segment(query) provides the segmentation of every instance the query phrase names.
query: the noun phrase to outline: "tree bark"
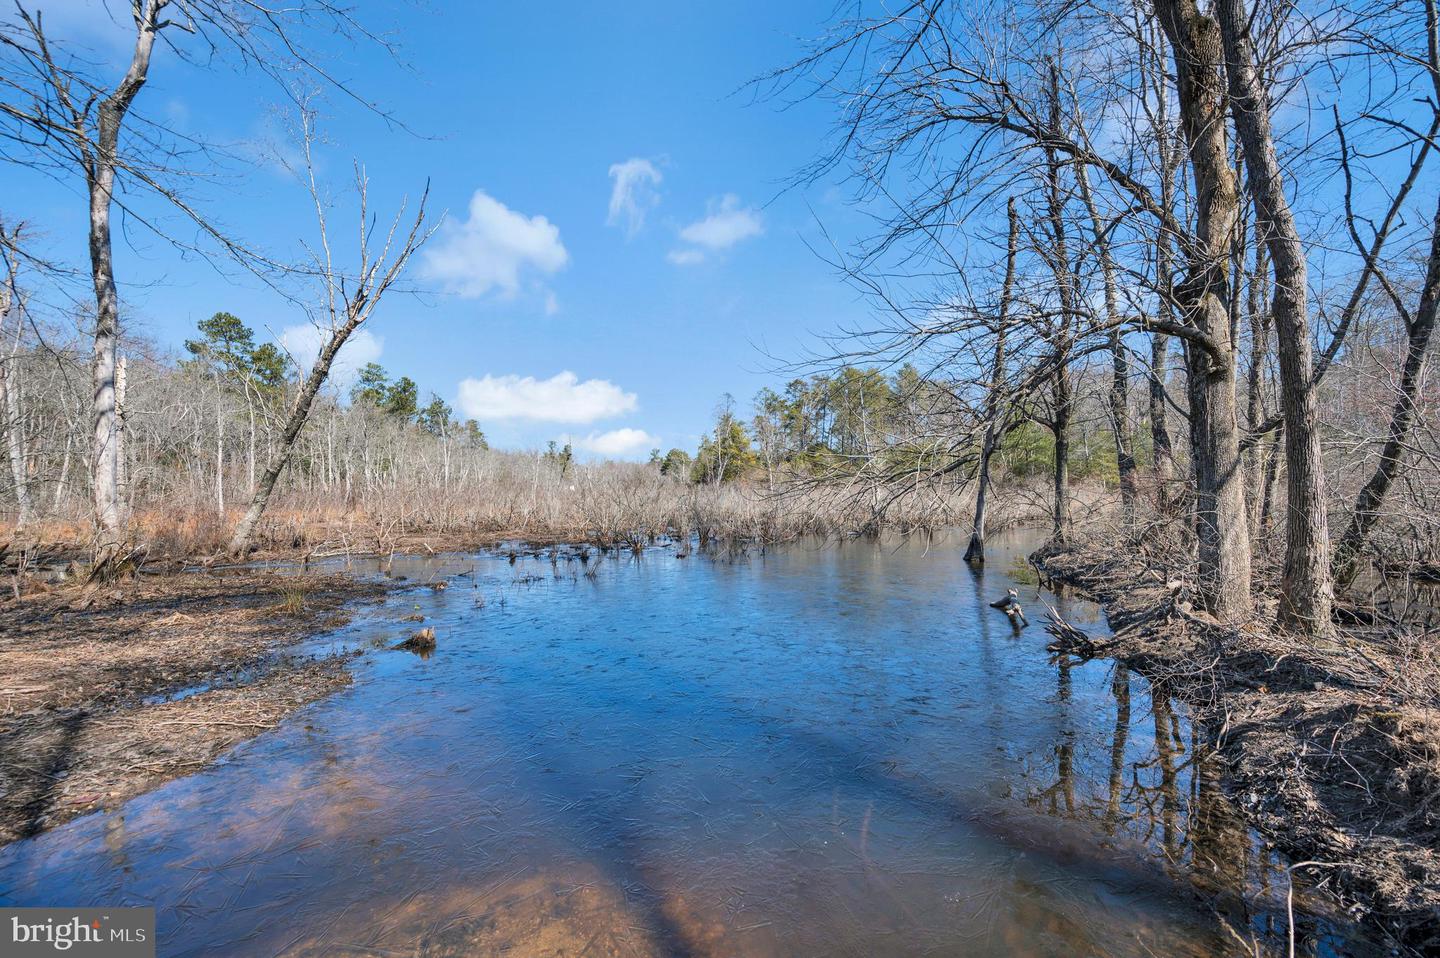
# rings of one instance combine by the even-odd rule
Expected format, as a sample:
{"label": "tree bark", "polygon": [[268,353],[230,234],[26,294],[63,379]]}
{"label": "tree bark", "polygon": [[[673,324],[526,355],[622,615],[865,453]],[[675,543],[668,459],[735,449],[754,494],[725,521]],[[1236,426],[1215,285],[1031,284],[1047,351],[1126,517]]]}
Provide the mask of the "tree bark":
{"label": "tree bark", "polygon": [[[1248,314],[1250,333],[1250,360],[1247,375],[1247,403],[1246,407],[1247,429],[1254,435],[1264,422],[1263,382],[1264,363],[1268,349],[1269,321],[1262,294],[1268,271],[1264,243],[1256,242],[1255,247],[1255,261],[1248,288],[1249,297]],[[1248,458],[1248,483],[1251,506],[1252,528],[1258,528],[1265,482],[1264,450],[1260,443],[1253,443],[1246,454]]]}
{"label": "tree bark", "polygon": [[0,415],[4,416],[7,452],[17,503],[16,532],[24,531],[33,519],[33,509],[27,473],[27,461],[15,352],[0,361]]}
{"label": "tree bark", "polygon": [[127,111],[145,83],[159,25],[158,16],[166,0],[141,0],[136,7],[136,39],[129,68],[117,87],[98,107],[95,145],[85,160],[89,201],[89,251],[92,283],[96,302],[95,327],[92,352],[92,415],[91,470],[94,513],[99,535],[97,558],[100,564],[117,552],[123,535],[124,514],[119,492],[120,446],[122,438],[117,427],[115,379],[120,320],[117,289],[113,270],[113,247],[110,218],[118,159],[118,139]]}
{"label": "tree bark", "polygon": [[1280,624],[1309,635],[1326,634],[1332,627],[1333,588],[1323,463],[1312,369],[1308,299],[1308,265],[1299,233],[1284,188],[1284,181],[1271,130],[1269,101],[1257,72],[1247,13],[1241,0],[1217,0],[1215,7],[1225,52],[1232,115],[1241,143],[1257,214],[1257,228],[1270,253],[1274,284],[1271,318],[1277,336],[1287,471],[1286,552],[1280,595]]}
{"label": "tree bark", "polygon": [[1134,521],[1137,479],[1129,419],[1128,379],[1129,375],[1128,354],[1123,340],[1114,266],[1110,251],[1108,232],[1103,226],[1090,186],[1085,166],[1078,166],[1076,172],[1082,198],[1090,217],[1102,273],[1106,321],[1111,328],[1108,345],[1111,354],[1112,374],[1108,397],[1113,440],[1117,458],[1117,469],[1124,522],[1128,526]]}
{"label": "tree bark", "polygon": [[[1061,182],[1062,162],[1057,150],[1047,142],[1045,147],[1047,208],[1053,248],[1048,255],[1056,278],[1062,314],[1050,334],[1054,369],[1051,384],[1052,408],[1049,425],[1054,443],[1052,538],[1058,544],[1067,540],[1071,521],[1069,495],[1069,464],[1070,426],[1073,415],[1073,386],[1070,375],[1071,328],[1078,314],[1078,296],[1069,259]],[[1049,126],[1057,138],[1061,135],[1063,120],[1060,98],[1059,63],[1052,59],[1048,65]]]}
{"label": "tree bark", "polygon": [[988,493],[990,484],[990,462],[1004,432],[1001,423],[1004,413],[1006,341],[1018,248],[1019,221],[1015,201],[1012,196],[1007,202],[1008,232],[1006,267],[1002,286],[987,408],[986,423],[977,475],[977,491],[972,533],[964,558],[965,562],[979,565],[984,564]]}
{"label": "tree bark", "polygon": [[1379,515],[1378,510],[1403,463],[1405,448],[1417,410],[1417,397],[1423,377],[1430,344],[1440,309],[1440,203],[1437,203],[1427,270],[1419,306],[1407,330],[1407,346],[1398,389],[1399,393],[1392,411],[1387,437],[1374,472],[1358,494],[1349,524],[1337,547],[1335,559],[1336,581],[1346,587],[1354,580],[1360,554]]}
{"label": "tree bark", "polygon": [[1239,211],[1235,178],[1229,163],[1220,35],[1215,22],[1200,12],[1194,0],[1155,0],[1154,7],[1173,50],[1182,127],[1187,145],[1195,192],[1196,236],[1188,248],[1187,276],[1175,290],[1175,299],[1188,324],[1204,336],[1204,344],[1187,341],[1185,350],[1190,407],[1191,448],[1195,458],[1198,591],[1203,605],[1220,619],[1239,619],[1251,613],[1251,553],[1244,494],[1236,404],[1236,352],[1230,327],[1228,270],[1231,240]]}
{"label": "tree bark", "polygon": [[[0,417],[3,421],[8,458],[17,504],[16,533],[24,531],[32,519],[33,509],[29,486],[18,369],[18,358],[22,321],[22,303],[15,279],[14,265],[7,254],[5,259],[6,273],[0,280],[0,332],[8,330],[10,319],[16,320],[15,337],[8,354],[0,357]],[[8,244],[11,236],[0,236],[0,240]]]}

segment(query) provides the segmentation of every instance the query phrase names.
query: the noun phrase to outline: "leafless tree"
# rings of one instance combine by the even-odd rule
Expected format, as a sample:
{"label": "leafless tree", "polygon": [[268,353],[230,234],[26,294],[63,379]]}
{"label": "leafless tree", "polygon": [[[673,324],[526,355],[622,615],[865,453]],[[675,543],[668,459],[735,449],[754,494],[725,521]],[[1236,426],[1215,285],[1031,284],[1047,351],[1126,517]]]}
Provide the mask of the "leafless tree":
{"label": "leafless tree", "polygon": [[385,295],[400,278],[411,257],[433,233],[435,226],[426,224],[427,185],[417,205],[413,219],[407,219],[404,201],[378,246],[374,242],[375,220],[369,208],[367,178],[358,163],[355,169],[355,185],[359,209],[359,262],[352,272],[337,265],[330,239],[326,199],[316,178],[313,153],[315,116],[306,110],[301,114],[306,181],[315,211],[319,243],[312,272],[318,279],[320,305],[317,325],[324,336],[319,351],[290,408],[278,444],[255,489],[248,510],[235,529],[229,545],[231,554],[244,554],[309,417],[314,401],[328,378],[337,355],[352,335],[371,317]]}
{"label": "leafless tree", "polygon": [[[323,79],[331,87],[358,99],[311,51],[303,34],[318,28],[334,34],[380,39],[360,26],[347,8],[328,2],[276,6],[260,0],[131,0],[126,4],[133,30],[129,61],[119,79],[110,84],[96,77],[92,66],[70,52],[47,32],[42,12],[29,10],[17,0],[14,20],[0,23],[0,143],[17,148],[20,163],[48,168],[53,173],[80,172],[86,187],[88,206],[88,256],[94,301],[90,457],[91,485],[98,538],[97,569],[103,570],[126,534],[120,482],[123,434],[117,419],[116,375],[122,306],[114,269],[112,223],[119,180],[127,180],[157,196],[195,227],[217,251],[253,266],[276,267],[223,231],[192,202],[176,181],[211,153],[206,145],[134,112],[133,107],[152,73],[157,46],[167,46],[181,58],[194,56],[176,36],[188,37],[188,45],[207,59],[219,53],[231,53],[244,65],[281,80],[297,68]],[[185,245],[178,231],[167,231],[132,203],[127,212],[174,243]]]}

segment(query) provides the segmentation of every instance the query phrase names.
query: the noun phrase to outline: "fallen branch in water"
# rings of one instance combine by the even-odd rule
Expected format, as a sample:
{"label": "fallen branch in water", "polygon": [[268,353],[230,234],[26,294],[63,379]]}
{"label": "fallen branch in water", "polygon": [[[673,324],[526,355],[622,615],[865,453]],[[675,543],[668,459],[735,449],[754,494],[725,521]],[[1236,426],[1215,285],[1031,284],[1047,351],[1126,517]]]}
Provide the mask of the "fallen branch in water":
{"label": "fallen branch in water", "polygon": [[1103,653],[1109,643],[1095,641],[1084,631],[1065,621],[1054,607],[1047,602],[1047,623],[1044,629],[1055,639],[1047,645],[1047,650],[1057,655],[1071,655],[1086,659],[1093,658]]}

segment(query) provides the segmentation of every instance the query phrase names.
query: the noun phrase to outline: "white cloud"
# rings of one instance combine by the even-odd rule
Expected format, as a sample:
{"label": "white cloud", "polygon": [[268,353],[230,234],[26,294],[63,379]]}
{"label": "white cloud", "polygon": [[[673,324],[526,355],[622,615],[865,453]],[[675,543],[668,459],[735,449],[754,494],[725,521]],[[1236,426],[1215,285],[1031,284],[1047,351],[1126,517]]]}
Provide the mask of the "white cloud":
{"label": "white cloud", "polygon": [[557,298],[554,293],[547,291],[544,303],[544,311],[546,316],[552,316],[559,312],[560,306]]}
{"label": "white cloud", "polygon": [[727,194],[717,200],[710,200],[707,216],[683,228],[678,235],[686,242],[713,250],[725,249],[743,240],[763,234],[763,224],[760,212],[752,207],[741,208],[739,198],[734,194]]}
{"label": "white cloud", "polygon": [[544,216],[527,217],[510,209],[481,190],[477,190],[470,200],[467,219],[463,222],[447,217],[435,241],[423,250],[422,276],[440,282],[445,290],[466,298],[479,298],[494,290],[511,297],[519,290],[522,270],[533,269],[550,275],[566,265],[570,256],[560,240],[559,229]]}
{"label": "white cloud", "polygon": [[676,265],[693,265],[703,262],[706,254],[697,249],[682,249],[669,250],[666,257],[669,262]]}
{"label": "white cloud", "polygon": [[[364,328],[351,335],[332,363],[329,381],[344,388],[353,383],[360,369],[368,363],[378,361],[383,351],[383,340]],[[309,323],[285,327],[278,338],[279,345],[299,364],[301,376],[308,375],[322,345],[329,338],[330,332]]]}
{"label": "white cloud", "polygon": [[459,384],[457,405],[467,416],[483,422],[494,420],[521,419],[541,421],[586,423],[634,411],[637,405],[637,397],[606,380],[592,379],[580,382],[574,372],[564,371],[548,379],[542,380],[514,375],[495,376],[487,375],[481,379],[467,378]]}
{"label": "white cloud", "polygon": [[640,429],[622,428],[602,433],[592,433],[585,437],[573,441],[574,446],[583,451],[606,457],[622,457],[642,452],[658,445],[658,438]]}
{"label": "white cloud", "polygon": [[662,175],[651,161],[641,158],[632,158],[623,162],[610,165],[609,174],[613,181],[607,224],[614,226],[624,223],[627,235],[634,236],[643,226],[647,211],[659,203],[659,194],[655,187],[662,181]]}

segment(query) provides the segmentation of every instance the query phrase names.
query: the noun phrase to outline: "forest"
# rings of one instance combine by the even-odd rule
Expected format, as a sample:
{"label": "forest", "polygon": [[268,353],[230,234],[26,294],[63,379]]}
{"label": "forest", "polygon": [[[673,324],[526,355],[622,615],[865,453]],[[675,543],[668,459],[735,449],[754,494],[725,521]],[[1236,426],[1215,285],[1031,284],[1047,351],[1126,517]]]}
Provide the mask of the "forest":
{"label": "forest", "polygon": [[[146,578],[172,576],[166,600],[183,613],[189,576],[251,560],[321,562],[460,553],[586,563],[599,555],[770,556],[793,544],[901,541],[960,552],[972,576],[1014,575],[1009,596],[1032,595],[1061,675],[1093,658],[1143,677],[1157,704],[1173,698],[1199,730],[1245,826],[1290,862],[1285,875],[1394,953],[1424,954],[1440,940],[1440,391],[1434,374],[1440,270],[1440,11],[1438,0],[1100,0],[1012,5],[966,0],[847,5],[815,23],[788,60],[738,82],[748,110],[818,110],[828,127],[801,168],[784,170],[782,193],[839,195],[865,225],[809,250],[863,307],[862,317],[813,331],[804,349],[763,359],[770,384],[750,398],[719,396],[694,445],[665,444],[626,459],[585,452],[569,431],[529,448],[495,442],[493,423],[464,414],[447,385],[344,360],[379,308],[425,286],[415,267],[445,227],[430,205],[430,182],[377,211],[362,164],[342,189],[317,157],[326,117],[311,94],[294,96],[297,144],[288,163],[314,206],[304,256],[285,262],[231,231],[190,192],[223,147],[193,140],[145,101],[146,79],[176,56],[227,59],[293,92],[296,77],[361,111],[394,118],[327,68],[316,37],[388,49],[355,10],[333,5],[137,0],[125,7],[126,61],[117,77],[75,52],[23,3],[0,22],[0,162],[69,183],[87,226],[62,262],[0,203],[0,535],[10,638],[67,602],[81,610]],[[130,229],[272,287],[315,330],[313,348],[264,336],[265,320],[230,313],[219,283],[212,314],[176,343],[130,331],[126,296],[157,277],[120,273],[110,217],[123,215]],[[1240,921],[1238,954],[1284,953]],[[1019,528],[1040,536],[1020,559],[994,543]],[[1077,620],[1064,598],[1094,602],[1106,624]],[[1292,901],[1287,952],[1298,954]],[[30,715],[57,708],[44,692]]]}

